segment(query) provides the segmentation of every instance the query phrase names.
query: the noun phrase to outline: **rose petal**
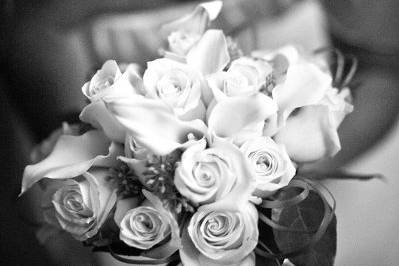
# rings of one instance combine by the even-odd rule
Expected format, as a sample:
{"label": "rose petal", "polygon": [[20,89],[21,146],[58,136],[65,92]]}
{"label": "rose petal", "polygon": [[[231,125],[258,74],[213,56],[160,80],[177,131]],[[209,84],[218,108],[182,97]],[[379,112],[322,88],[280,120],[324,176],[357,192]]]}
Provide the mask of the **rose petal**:
{"label": "rose petal", "polygon": [[164,217],[165,221],[168,221],[171,228],[171,239],[165,244],[155,248],[143,253],[150,258],[165,258],[171,256],[175,252],[181,248],[181,241],[179,236],[180,234],[179,226],[175,218],[170,211],[165,208],[159,198],[154,195],[148,191],[143,190],[143,194],[160,213]]}
{"label": "rose petal", "polygon": [[92,130],[80,136],[72,136],[64,135],[60,137],[51,154],[44,160],[36,164],[27,166],[24,171],[23,177],[21,195],[34,184],[44,178],[57,179],[72,178],[80,175],[87,171],[92,166],[96,166],[111,167],[117,163],[116,156],[117,156],[123,153],[123,148],[119,145],[115,143],[111,143],[102,132],[96,130]]}
{"label": "rose petal", "polygon": [[[229,197],[232,204],[237,205],[239,201],[247,202],[253,191],[255,187],[255,183],[254,174],[252,169],[249,164],[244,155],[238,148],[238,147],[224,139],[213,136],[210,146],[223,150],[229,158],[234,169],[233,170],[237,177],[236,183],[232,191],[226,195],[226,197],[219,201],[214,204],[218,204],[220,202],[228,202]],[[240,200],[233,199],[239,195]],[[226,208],[228,207],[226,204]]]}
{"label": "rose petal", "polygon": [[237,262],[228,262],[230,263],[221,262],[219,263],[209,259],[201,255],[201,253],[197,250],[188,234],[187,229],[185,228],[182,235],[182,247],[179,251],[180,257],[182,261],[183,265],[198,266],[227,266],[225,265],[234,266],[255,266],[255,254],[252,252],[241,261]]}
{"label": "rose petal", "polygon": [[[234,199],[230,198],[226,198],[221,200],[222,204],[218,202],[211,204],[201,206],[191,219],[190,223],[187,229],[193,245],[188,245],[182,249],[181,254],[183,253],[182,260],[184,264],[186,259],[193,261],[192,255],[197,255],[198,259],[198,265],[242,265],[242,263],[248,263],[252,260],[246,260],[247,256],[251,254],[258,242],[258,236],[259,234],[257,226],[258,220],[258,214],[256,208],[252,204],[247,201],[242,201],[238,200],[238,204],[234,204]],[[230,248],[226,249],[215,249],[213,252],[210,246],[206,245],[207,253],[205,254],[201,252],[202,250],[199,240],[193,239],[195,230],[197,230],[196,226],[199,226],[199,223],[203,222],[206,216],[212,213],[239,213],[240,221],[239,219],[240,227],[243,231],[243,236],[239,241],[238,245],[234,248],[234,239],[228,239],[228,235],[224,239]],[[239,199],[239,195],[235,195],[235,200]],[[187,240],[184,240],[184,244],[187,244]],[[226,205],[229,207],[224,208]]]}
{"label": "rose petal", "polygon": [[[272,193],[285,186],[286,186],[295,175],[296,169],[294,165],[291,161],[284,146],[280,144],[276,144],[270,137],[261,137],[257,138],[251,139],[243,144],[240,149],[250,161],[253,168],[256,168],[255,164],[256,164],[259,157],[266,154],[271,157],[269,162],[267,162],[268,168],[260,172],[255,170],[256,177],[255,175],[257,186],[254,195],[264,198],[271,195]],[[254,157],[251,157],[251,153]]]}
{"label": "rose petal", "polygon": [[[166,58],[162,58],[149,62],[148,63],[148,67],[144,74],[143,79],[148,96],[155,99],[159,98],[172,107],[180,119],[185,120],[204,119],[205,113],[205,107],[201,99],[201,94],[205,87],[207,87],[206,83],[198,72],[187,64],[182,63]],[[162,93],[162,89],[169,86],[179,87],[179,92],[174,92],[173,96],[170,95],[166,96]],[[184,76],[189,84],[174,81],[173,78],[178,78],[179,75]],[[160,85],[160,81],[164,80],[166,76],[168,78],[165,84]]]}
{"label": "rose petal", "polygon": [[255,182],[254,175],[247,161],[244,156],[235,145],[223,139],[213,136],[210,145],[223,151],[229,158],[237,176],[237,180],[235,185],[231,192],[217,202],[210,204],[201,206],[195,215],[210,213],[214,211],[229,212],[247,212],[248,215],[244,215],[248,231],[248,236],[244,237],[243,249],[239,251],[232,249],[221,253],[216,257],[206,258],[198,250],[191,240],[186,231],[183,231],[183,244],[180,253],[182,261],[184,265],[209,265],[209,259],[214,261],[223,260],[225,263],[220,265],[226,265],[226,260],[230,264],[234,262],[240,261],[248,255],[256,247],[258,235],[257,226],[257,212],[253,205],[249,202],[252,193],[255,187]]}
{"label": "rose petal", "polygon": [[202,120],[184,121],[178,119],[169,107],[159,100],[140,98],[132,98],[130,99],[116,99],[110,100],[107,104],[108,108],[115,116],[118,121],[123,125],[139,144],[147,148],[158,155],[165,155],[176,149],[181,148],[190,143],[189,134],[198,139],[203,137],[206,127]]}
{"label": "rose petal", "polygon": [[187,57],[187,64],[191,66],[197,70],[204,75],[208,75],[223,70],[230,61],[226,40],[224,35],[222,31],[218,30],[207,30],[199,42],[188,52]]}
{"label": "rose petal", "polygon": [[117,203],[115,212],[114,216],[114,220],[117,225],[119,225],[128,210],[138,207],[140,202],[138,198],[127,198],[125,199],[121,199],[117,201]]}
{"label": "rose petal", "polygon": [[[90,94],[89,90],[92,85],[91,83],[95,83],[96,75],[100,74],[106,77],[106,73],[102,73],[100,69],[88,84],[87,82],[82,88],[83,94],[93,102],[97,101],[109,96],[116,97],[129,97],[137,94],[142,95],[144,91],[143,83],[137,72],[137,67],[133,64],[129,64],[124,73],[120,75],[119,66],[117,69],[117,74],[109,73],[110,76],[115,75],[115,80],[113,84],[95,93],[94,95]],[[108,60],[103,67],[108,64]],[[114,60],[112,64],[117,64]]]}
{"label": "rose petal", "polygon": [[182,243],[182,247],[179,251],[180,257],[183,264],[184,265],[197,266],[201,266],[199,259],[199,257],[201,254],[196,248],[193,243],[187,231],[187,228],[184,228],[184,230],[182,234],[182,240],[181,238]]}
{"label": "rose petal", "polygon": [[95,74],[89,82],[86,82],[82,88],[82,92],[88,99],[92,100],[93,96],[90,91],[101,82],[105,80],[109,77],[113,77],[115,80],[119,78],[122,74],[120,70],[118,65],[115,60],[107,60],[102,66]]}

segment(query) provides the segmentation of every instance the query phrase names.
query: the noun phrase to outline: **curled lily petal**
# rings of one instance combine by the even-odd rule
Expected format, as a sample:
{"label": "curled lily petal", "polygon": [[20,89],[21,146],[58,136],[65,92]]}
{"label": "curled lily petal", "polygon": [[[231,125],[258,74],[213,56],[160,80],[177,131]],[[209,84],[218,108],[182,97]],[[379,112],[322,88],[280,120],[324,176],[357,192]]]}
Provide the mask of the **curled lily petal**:
{"label": "curled lily petal", "polygon": [[147,166],[148,162],[147,159],[142,159],[130,158],[122,156],[119,156],[118,159],[127,164],[129,168],[134,170],[135,174],[136,174],[140,181],[143,185],[146,185],[146,181],[148,180],[148,176],[145,175],[145,172],[148,171],[148,167]]}
{"label": "curled lily petal", "polygon": [[116,118],[127,130],[139,144],[147,148],[158,155],[165,155],[176,149],[181,148],[189,144],[192,139],[201,139],[206,130],[206,126],[201,120],[183,121],[177,118],[172,109],[159,100],[134,97],[135,98],[125,98],[109,99],[107,103],[108,108]]}
{"label": "curled lily petal", "polygon": [[227,43],[224,35],[222,31],[218,30],[207,30],[199,42],[188,52],[187,57],[187,64],[194,68],[204,75],[208,75],[223,70],[230,61],[230,57],[228,52]]}
{"label": "curled lily petal", "polygon": [[331,76],[319,69],[316,65],[309,63],[299,63],[301,64],[296,64],[288,68],[288,70],[285,82],[275,87],[272,92],[273,98],[277,102],[282,121],[284,121],[294,109],[305,106],[315,104],[321,101],[327,91],[331,86]]}
{"label": "curled lily petal", "polygon": [[186,54],[194,47],[210,24],[210,21],[214,20],[220,12],[222,5],[222,1],[214,1],[212,2],[202,3],[190,14],[182,18],[172,22],[162,27],[162,32],[168,36],[169,49],[170,51],[165,52],[165,57],[167,57],[179,61],[185,61]]}
{"label": "curled lily petal", "polygon": [[[231,97],[217,103],[210,114],[208,121],[209,130],[220,137],[232,138],[236,135],[244,131],[248,132],[248,127],[253,125],[258,128],[258,124],[271,118],[276,115],[277,109],[276,103],[268,96],[259,93],[248,96],[236,97]],[[261,126],[259,129],[260,133],[262,129]]]}
{"label": "curled lily petal", "polygon": [[329,89],[324,97],[319,104],[307,106],[299,109],[297,113],[289,117],[285,126],[276,134],[275,138],[276,142],[285,144],[289,155],[294,161],[301,162],[310,162],[315,161],[327,156],[334,156],[341,148],[337,130],[344,117],[353,110],[353,106],[348,103],[349,90],[344,90],[340,92],[336,89]]}
{"label": "curled lily petal", "polygon": [[64,135],[59,138],[53,150],[47,158],[36,164],[27,166],[24,170],[21,195],[34,184],[44,178],[57,179],[62,179],[75,177],[80,175],[87,171],[90,167],[95,166],[109,167],[114,166],[117,162],[116,156],[123,154],[123,148],[119,145],[110,141],[102,132],[96,130],[92,130],[80,136],[72,136]]}
{"label": "curled lily petal", "polygon": [[218,15],[222,7],[222,1],[213,1],[211,2],[206,2],[198,5],[192,13],[188,15],[177,20],[167,24],[162,27],[162,31],[167,34],[169,34],[175,31],[182,31],[190,33],[202,34],[204,32],[210,21],[214,20]]}
{"label": "curled lily petal", "polygon": [[298,114],[288,119],[285,126],[275,135],[276,142],[284,144],[290,157],[295,161],[300,162],[310,162],[315,161],[326,156],[331,156],[337,153],[341,148],[336,126],[332,123],[329,109],[327,106],[319,105],[313,105],[311,106],[303,107]]}
{"label": "curled lily petal", "polygon": [[107,109],[103,101],[97,101],[92,103],[91,103],[84,108],[79,116],[81,121],[91,124],[94,127],[103,130],[105,135],[112,140],[121,143],[123,143],[125,139],[126,131],[125,129]]}

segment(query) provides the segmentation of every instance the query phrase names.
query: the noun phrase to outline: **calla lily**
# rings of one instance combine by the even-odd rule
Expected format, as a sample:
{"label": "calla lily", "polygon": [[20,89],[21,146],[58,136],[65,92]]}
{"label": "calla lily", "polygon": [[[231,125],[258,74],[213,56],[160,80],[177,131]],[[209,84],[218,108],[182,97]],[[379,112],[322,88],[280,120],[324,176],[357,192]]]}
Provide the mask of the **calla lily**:
{"label": "calla lily", "polygon": [[305,106],[319,103],[325,95],[327,90],[331,87],[331,82],[332,80],[330,75],[322,71],[315,65],[311,63],[300,63],[289,67],[287,73],[285,82],[275,87],[272,92],[272,97],[278,103],[280,117],[279,122],[284,123],[284,122],[290,114],[293,111],[297,108]]}
{"label": "calla lily", "polygon": [[118,162],[116,156],[123,154],[123,147],[117,143],[111,142],[101,131],[91,130],[80,136],[74,136],[64,135],[59,138],[53,150],[47,158],[36,164],[27,166],[24,171],[22,183],[22,189],[21,194],[23,193],[37,182],[44,178],[57,179],[63,179],[75,177],[81,175],[93,166],[108,167],[115,166]]}
{"label": "calla lily", "polygon": [[102,101],[110,97],[114,98],[115,97],[132,97],[136,95],[142,95],[144,92],[144,88],[142,80],[138,75],[134,66],[128,66],[123,75],[115,61],[109,59],[103,66],[93,77],[90,81],[85,84],[82,89],[83,94],[92,102],[84,108],[81,113],[80,116],[81,121],[88,123],[97,128],[103,130],[107,137],[114,141],[121,143],[123,143],[125,138],[125,132],[123,128],[113,116],[109,113]]}
{"label": "calla lily", "polygon": [[168,36],[169,48],[173,54],[174,53],[179,56],[185,56],[188,51],[196,44],[203,34],[209,25],[209,23],[217,17],[222,7],[222,1],[214,1],[203,3],[198,5],[192,13],[184,17],[163,26],[161,31]]}
{"label": "calla lily", "polygon": [[59,128],[53,132],[52,132],[50,136],[39,144],[35,146],[30,155],[30,162],[33,164],[37,163],[44,159],[51,153],[54,148],[54,147],[60,136],[65,135],[71,135],[76,136],[80,134],[81,133],[79,133],[81,129],[79,125],[75,124],[70,125],[66,122],[63,122],[61,128]]}
{"label": "calla lily", "polygon": [[186,57],[187,60],[187,64],[194,68],[204,75],[208,75],[223,70],[227,65],[230,61],[230,57],[228,51],[226,39],[222,31],[218,30],[207,30],[201,39],[188,53]]}
{"label": "calla lily", "polygon": [[209,117],[208,122],[209,131],[220,137],[228,138],[240,144],[248,138],[257,137],[262,135],[264,127],[268,125],[267,121],[275,118],[277,110],[277,105],[271,98],[263,94],[258,93],[249,96],[235,97],[230,97],[217,103],[212,110]]}
{"label": "calla lily", "polygon": [[126,135],[125,129],[107,109],[103,101],[96,101],[86,106],[82,111],[80,115],[80,120],[91,125],[95,128],[102,130],[107,137],[112,140],[122,143]]}
{"label": "calla lily", "polygon": [[310,162],[315,161],[321,158],[335,155],[341,148],[337,129],[345,116],[352,111],[353,107],[344,98],[350,93],[344,90],[339,94],[336,89],[331,89],[325,98],[317,105],[311,105],[301,108],[298,113],[288,118],[286,124],[274,137],[275,141],[279,143],[283,143],[286,147],[291,159],[298,162]]}
{"label": "calla lily", "polygon": [[126,98],[108,99],[107,103],[107,107],[115,117],[135,139],[138,144],[148,149],[157,155],[166,155],[179,148],[183,148],[197,139],[201,139],[206,131],[206,127],[202,120],[182,121],[176,116],[171,108],[161,101],[156,99],[149,99],[142,97],[133,97],[131,98]]}

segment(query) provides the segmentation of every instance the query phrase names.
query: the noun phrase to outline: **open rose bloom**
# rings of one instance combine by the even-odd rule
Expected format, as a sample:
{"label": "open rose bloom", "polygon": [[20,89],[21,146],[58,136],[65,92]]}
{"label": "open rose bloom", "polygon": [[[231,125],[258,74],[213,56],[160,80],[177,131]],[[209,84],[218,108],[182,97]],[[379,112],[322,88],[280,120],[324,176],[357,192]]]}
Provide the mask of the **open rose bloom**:
{"label": "open rose bloom", "polygon": [[[139,265],[144,264],[165,265],[179,261],[184,266],[234,265],[249,266],[261,263],[259,223],[267,218],[272,226],[276,224],[267,212],[260,213],[261,206],[273,201],[280,192],[295,181],[298,166],[333,156],[341,149],[337,130],[344,117],[352,111],[351,98],[348,88],[333,88],[331,73],[310,53],[302,53],[294,47],[284,47],[278,50],[232,59],[231,46],[223,32],[209,27],[222,8],[220,1],[201,4],[190,14],[163,27],[162,31],[169,45],[163,48],[163,57],[147,63],[144,73],[139,73],[132,64],[123,73],[115,61],[107,61],[81,89],[89,103],[80,114],[85,130],[72,130],[66,127],[51,136],[51,141],[46,141],[39,155],[35,154],[35,164],[25,167],[21,195],[38,182],[43,190],[43,203],[44,227],[66,231],[78,240],[104,251],[110,251],[115,258]],[[285,256],[276,256],[276,260],[283,262]]]}

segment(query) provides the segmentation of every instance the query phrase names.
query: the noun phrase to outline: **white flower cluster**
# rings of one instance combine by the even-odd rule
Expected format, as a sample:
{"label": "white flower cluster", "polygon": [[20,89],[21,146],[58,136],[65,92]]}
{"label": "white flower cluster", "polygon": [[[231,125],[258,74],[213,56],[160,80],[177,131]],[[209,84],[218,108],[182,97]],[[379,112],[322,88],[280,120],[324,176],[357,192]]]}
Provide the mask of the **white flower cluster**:
{"label": "white flower cluster", "polygon": [[[332,88],[331,76],[310,57],[301,54],[293,47],[285,47],[279,50],[231,60],[228,45],[222,31],[208,28],[208,24],[216,17],[222,6],[220,1],[200,4],[193,13],[165,26],[163,30],[170,44],[163,58],[149,62],[143,76],[139,74],[134,66],[130,66],[122,73],[115,61],[107,61],[82,89],[83,93],[91,102],[81,112],[80,119],[94,128],[81,135],[64,133],[59,135],[47,157],[36,164],[27,166],[24,173],[22,193],[46,177],[52,181],[46,189],[44,206],[46,221],[67,231],[80,240],[90,239],[98,233],[111,213],[120,231],[119,239],[129,246],[142,250],[145,257],[152,259],[169,256],[179,250],[183,265],[255,265],[254,250],[258,242],[258,215],[255,204],[288,184],[295,174],[297,164],[316,161],[327,156],[332,156],[341,148],[336,129],[352,107],[348,101],[349,91]],[[174,170],[174,186],[195,208],[195,212],[184,225],[178,214],[165,207],[154,194],[144,190],[143,197],[120,198],[115,181],[107,177],[108,169],[124,163],[136,174],[145,189],[147,185],[147,156],[165,156],[177,150],[181,154]]]}

